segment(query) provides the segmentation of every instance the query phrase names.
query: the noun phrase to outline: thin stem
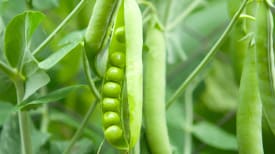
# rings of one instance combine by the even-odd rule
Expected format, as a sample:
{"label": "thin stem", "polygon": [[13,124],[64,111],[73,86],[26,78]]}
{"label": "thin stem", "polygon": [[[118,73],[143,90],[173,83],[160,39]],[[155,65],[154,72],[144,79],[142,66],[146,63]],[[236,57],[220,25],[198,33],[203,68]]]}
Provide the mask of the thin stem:
{"label": "thin stem", "polygon": [[100,154],[101,151],[105,141],[105,140],[104,138],[100,145],[97,151],[97,154]]}
{"label": "thin stem", "polygon": [[94,80],[92,79],[90,70],[89,66],[89,62],[86,55],[84,47],[82,47],[83,54],[83,58],[84,72],[89,84],[89,86],[92,92],[95,94],[96,98],[96,99],[90,107],[83,120],[80,126],[74,135],[70,142],[68,147],[67,147],[63,153],[64,154],[69,154],[70,151],[73,146],[82,133],[84,129],[88,123],[89,119],[94,111],[98,103],[96,102],[99,100],[101,100],[101,98],[100,94],[97,89],[95,85]]}
{"label": "thin stem", "polygon": [[42,43],[33,51],[33,55],[34,55],[40,52],[42,48],[44,48],[54,37],[67,23],[71,20],[73,16],[77,14],[82,8],[87,1],[88,0],[81,0],[77,5],[70,13],[58,26]]}
{"label": "thin stem", "polygon": [[166,104],[166,109],[170,109],[169,108],[175,101],[184,91],[185,89],[194,79],[207,65],[214,57],[218,50],[218,49],[222,44],[225,41],[226,37],[229,33],[237,21],[240,15],[245,7],[248,0],[244,0],[238,11],[235,13],[232,19],[221,36],[213,46],[207,54],[199,64],[191,73],[187,78],[180,86],[168,101],[167,106]]}
{"label": "thin stem", "polygon": [[184,154],[191,154],[192,152],[192,135],[191,131],[193,123],[193,96],[192,98],[193,91],[195,87],[196,86],[192,85],[188,87],[185,94],[186,94],[185,97],[185,126],[186,126],[184,138]]}
{"label": "thin stem", "polygon": [[[46,133],[48,129],[49,119],[49,109],[47,104],[44,104],[42,107],[42,117],[41,124],[40,128],[41,132],[45,132]],[[47,91],[46,87],[43,87],[40,92],[41,92],[42,95],[44,95],[48,92]]]}
{"label": "thin stem", "polygon": [[[18,113],[19,123],[20,131],[22,150],[22,154],[32,154],[32,145],[30,132],[28,116],[28,112],[19,110]],[[24,85],[23,81],[19,80],[15,80],[14,83],[16,88],[17,98],[17,104],[20,104],[24,95]]]}
{"label": "thin stem", "polygon": [[89,63],[85,50],[86,49],[82,46],[83,59],[83,63],[84,71],[86,78],[87,79],[89,84],[88,84],[91,90],[94,94],[99,101],[101,98],[101,96],[98,90],[97,89],[93,79],[91,75],[90,67]]}
{"label": "thin stem", "polygon": [[64,150],[63,154],[69,154],[69,153],[73,146],[76,142],[77,140],[81,135],[84,129],[88,123],[89,119],[94,111],[97,105],[97,101],[94,101],[92,105],[90,107],[84,118],[84,119],[81,123],[80,127],[77,130],[70,142],[66,149]]}
{"label": "thin stem", "polygon": [[165,31],[169,31],[173,29],[181,22],[196,8],[203,2],[205,1],[203,0],[196,0],[190,4],[185,11],[183,11],[180,15],[176,17],[176,19],[169,24],[167,26],[167,30]]}

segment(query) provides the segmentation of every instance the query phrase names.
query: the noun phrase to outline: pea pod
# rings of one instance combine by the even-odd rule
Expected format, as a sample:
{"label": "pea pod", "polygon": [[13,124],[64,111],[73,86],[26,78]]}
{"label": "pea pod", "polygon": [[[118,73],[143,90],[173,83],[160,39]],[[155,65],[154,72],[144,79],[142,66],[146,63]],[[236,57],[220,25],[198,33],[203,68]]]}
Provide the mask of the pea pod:
{"label": "pea pod", "polygon": [[248,52],[247,50],[246,60],[244,64],[244,68],[242,74],[240,86],[240,93],[239,104],[237,114],[237,134],[239,149],[239,154],[263,154],[262,139],[261,131],[262,131],[261,125],[262,113],[262,106],[260,98],[258,89],[258,85],[256,65],[256,53],[255,46],[249,48]]}
{"label": "pea pod", "polygon": [[[230,36],[230,55],[232,56],[232,60],[234,72],[234,75],[237,83],[241,82],[240,81],[243,65],[246,53],[248,46],[249,40],[247,39],[243,39],[245,35],[244,26],[245,20],[248,20],[246,19],[240,19],[242,20],[238,20],[232,31],[231,35]],[[228,9],[228,13],[231,19],[239,7],[241,3],[241,1],[239,0],[229,0],[228,2],[227,0]]]}
{"label": "pea pod", "polygon": [[142,113],[143,91],[143,77],[142,56],[143,38],[142,15],[137,4],[136,0],[124,0],[124,12],[125,28],[126,50],[126,74],[127,94],[129,107],[130,137],[130,146],[134,146],[138,140],[140,135],[140,131],[142,118]]}
{"label": "pea pod", "polygon": [[114,32],[112,36],[110,44],[107,68],[104,78],[102,90],[103,99],[102,100],[102,107],[104,130],[105,136],[109,143],[118,149],[128,151],[134,147],[139,138],[140,134],[142,115],[142,62],[142,47],[143,43],[142,36],[142,17],[138,6],[135,0],[124,0],[120,6],[119,12],[116,18],[116,22],[114,28]]}
{"label": "pea pod", "polygon": [[97,0],[94,7],[93,11],[85,36],[85,40],[87,44],[96,55],[99,52],[102,47],[104,43],[104,39],[106,38],[108,31],[109,27],[110,27],[112,22],[112,18],[114,18],[115,11],[118,6],[119,2],[119,0]]}
{"label": "pea pod", "polygon": [[[262,137],[262,104],[260,99],[257,73],[256,54],[256,46],[254,42],[254,37],[249,37],[249,45],[246,52],[246,56],[244,64],[244,69],[243,67],[241,78],[239,95],[239,104],[237,112],[237,136],[239,148],[239,154],[263,154]],[[256,15],[257,6],[257,2],[253,1],[247,5],[246,13],[252,16]],[[255,21],[251,20],[246,20],[245,25],[244,24],[247,34],[251,33],[255,33],[255,25],[256,27]]]}
{"label": "pea pod", "polygon": [[264,114],[271,129],[274,135],[275,135],[275,102],[274,79],[274,62],[273,41],[273,37],[272,39],[273,31],[273,19],[271,11],[268,5],[263,1],[259,2],[258,1],[258,6],[256,18],[256,22],[255,39],[257,55],[256,57],[257,63],[257,68],[259,84],[260,92],[261,99],[263,104],[263,108]]}
{"label": "pea pod", "polygon": [[145,53],[144,58],[144,110],[145,133],[152,153],[161,154],[171,154],[172,152],[171,147],[169,141],[168,130],[166,122],[165,96],[166,84],[166,51],[164,34],[159,30],[156,23],[152,23],[148,28],[146,35],[146,45],[149,50]]}

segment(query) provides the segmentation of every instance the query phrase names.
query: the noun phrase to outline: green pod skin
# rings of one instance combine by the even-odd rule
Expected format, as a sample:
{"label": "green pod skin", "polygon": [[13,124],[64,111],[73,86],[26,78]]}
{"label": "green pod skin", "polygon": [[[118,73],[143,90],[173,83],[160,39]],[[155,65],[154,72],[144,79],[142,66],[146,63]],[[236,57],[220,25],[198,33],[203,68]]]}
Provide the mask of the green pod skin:
{"label": "green pod skin", "polygon": [[262,111],[262,106],[260,98],[258,89],[258,85],[256,65],[256,54],[255,47],[249,48],[241,79],[240,88],[240,93],[239,104],[237,114],[237,136],[239,148],[239,154],[263,154],[261,127]]}
{"label": "green pod skin", "polygon": [[91,48],[92,52],[98,53],[102,47],[104,43],[104,40],[108,32],[108,30],[111,25],[113,16],[114,16],[115,12],[116,9],[119,2],[119,0],[97,0],[94,7],[93,11],[85,36],[85,40],[88,46]]}
{"label": "green pod skin", "polygon": [[[263,154],[262,130],[262,104],[260,98],[258,81],[256,63],[256,47],[253,43],[253,39],[252,37],[250,46],[248,48],[241,78],[239,96],[239,104],[237,112],[237,137],[239,149],[239,154]],[[251,2],[247,7],[247,11],[250,15],[254,15],[257,7],[257,2]],[[251,21],[246,22],[246,27],[249,33],[255,31],[255,21]]]}
{"label": "green pod skin", "polygon": [[146,42],[145,42],[149,49],[144,56],[144,112],[145,132],[149,145],[150,149],[152,153],[161,154],[172,154],[172,150],[169,141],[168,130],[166,122],[165,96],[166,84],[166,62],[165,39],[163,34],[154,24],[149,26],[146,35]]}
{"label": "green pod skin", "polygon": [[263,1],[262,2],[258,2],[258,5],[256,19],[256,27],[255,38],[256,50],[257,56],[256,54],[257,66],[258,78],[259,82],[260,94],[263,105],[263,108],[264,114],[271,129],[271,130],[275,136],[275,103],[274,78],[273,74],[274,74],[274,63],[273,40],[272,36],[273,32],[273,19],[271,11],[268,5]]}
{"label": "green pod skin", "polygon": [[[249,39],[244,39],[245,34],[246,36],[245,27],[245,23],[247,23],[247,20],[252,20],[250,19],[239,19],[232,31],[231,35],[230,36],[230,54],[232,58],[233,68],[235,79],[238,84],[240,83],[241,75],[245,59],[246,53],[249,43]],[[240,6],[241,2],[240,0],[230,0],[227,2],[228,12],[229,16],[232,18],[234,14]]]}
{"label": "green pod skin", "polygon": [[129,123],[130,139],[129,144],[130,148],[134,147],[138,140],[139,140],[142,121],[142,114],[143,92],[143,70],[142,59],[143,37],[143,28],[142,15],[138,6],[137,2],[134,0],[124,0],[124,20],[125,24],[126,54],[126,75],[127,95],[129,115]]}

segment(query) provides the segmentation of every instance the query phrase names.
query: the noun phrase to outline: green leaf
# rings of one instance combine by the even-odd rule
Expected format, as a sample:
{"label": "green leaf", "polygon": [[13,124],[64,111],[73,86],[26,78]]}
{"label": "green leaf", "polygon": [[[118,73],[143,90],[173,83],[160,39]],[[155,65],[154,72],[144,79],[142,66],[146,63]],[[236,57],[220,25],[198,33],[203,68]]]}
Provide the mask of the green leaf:
{"label": "green leaf", "polygon": [[[54,122],[62,123],[75,129],[77,129],[80,125],[80,121],[79,121],[75,119],[74,119],[68,115],[57,111],[56,111],[50,114],[50,119],[53,123]],[[90,138],[93,138],[95,134],[96,135],[102,135],[104,134],[99,134],[95,132],[88,128],[84,128],[83,135],[85,135]]]}
{"label": "green leaf", "polygon": [[42,70],[37,70],[37,71],[27,78],[26,84],[25,87],[25,94],[23,100],[25,100],[30,96],[33,94],[39,89],[47,84],[50,80],[50,78],[46,72]]}
{"label": "green leaf", "polygon": [[52,9],[58,6],[59,6],[59,0],[42,0],[44,1],[38,0],[33,0],[33,4],[34,8],[41,10]]}
{"label": "green leaf", "polygon": [[35,154],[40,154],[40,153],[46,145],[50,138],[50,134],[39,132],[41,131],[35,130],[33,127],[32,136],[32,144],[33,142],[32,146],[34,153]]}
{"label": "green leaf", "polygon": [[17,117],[13,116],[7,120],[3,126],[3,128],[1,132],[0,143],[0,153],[3,154],[20,154],[21,149],[19,129]]}
{"label": "green leaf", "polygon": [[9,103],[0,101],[0,125],[4,125],[3,124],[6,120],[11,114],[12,113],[13,105]]}
{"label": "green leaf", "polygon": [[193,126],[193,130],[192,131],[195,136],[200,140],[205,143],[209,145],[219,149],[230,150],[236,150],[238,149],[237,145],[237,141],[235,136],[226,132],[220,128],[210,123],[206,122],[200,122]]}
{"label": "green leaf", "polygon": [[27,11],[23,13],[18,15],[12,19],[12,20],[8,25],[6,29],[4,41],[4,44],[5,48],[4,48],[7,59],[11,66],[16,67],[21,63],[22,59],[29,48],[30,42],[31,37],[35,30],[42,20],[44,16],[42,13],[33,11]]}
{"label": "green leaf", "polygon": [[[20,136],[19,130],[18,119],[16,115],[12,116],[6,122],[3,127],[0,139],[0,153],[3,154],[20,154],[21,149]],[[35,129],[33,124],[31,124],[31,133],[32,147],[32,151],[36,154],[39,152],[42,147],[46,144],[49,139],[49,134],[43,133],[40,132]]]}
{"label": "green leaf", "polygon": [[[76,143],[73,147],[71,153],[84,154],[88,154],[95,153],[93,146],[93,142],[90,140],[85,138],[83,139],[82,139],[77,142]],[[62,153],[64,149],[68,146],[68,142],[60,141],[55,141],[51,143],[50,154],[58,154]]]}
{"label": "green leaf", "polygon": [[64,37],[59,43],[59,46],[62,46],[59,50],[51,55],[47,58],[41,62],[39,63],[39,67],[47,70],[51,68],[57,64],[60,61],[67,55],[77,47],[83,40],[83,35],[84,35],[83,31],[76,31],[78,32],[73,32]]}
{"label": "green leaf", "polygon": [[41,97],[35,98],[34,99],[30,101],[31,100],[26,100],[22,103],[21,104],[16,106],[16,110],[24,110],[32,108],[42,104],[51,103],[59,100],[64,98],[70,93],[74,91],[83,89],[84,88],[88,88],[87,86],[83,85],[75,85],[71,86],[59,89],[50,93],[46,95]]}

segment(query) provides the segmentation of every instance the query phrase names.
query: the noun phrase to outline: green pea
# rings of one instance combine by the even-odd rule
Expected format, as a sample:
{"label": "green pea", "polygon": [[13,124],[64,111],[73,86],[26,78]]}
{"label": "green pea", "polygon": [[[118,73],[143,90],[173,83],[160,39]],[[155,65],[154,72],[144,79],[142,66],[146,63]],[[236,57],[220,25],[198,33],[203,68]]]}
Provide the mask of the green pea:
{"label": "green pea", "polygon": [[106,128],[112,125],[116,125],[120,123],[120,119],[119,115],[115,112],[106,112],[105,114],[104,112],[103,119],[103,124],[105,128]]}
{"label": "green pea", "polygon": [[125,57],[124,53],[120,52],[115,52],[111,54],[110,59],[110,63],[115,66],[120,67],[121,67],[121,68],[125,66]]}
{"label": "green pea", "polygon": [[121,82],[123,78],[124,74],[123,75],[123,70],[121,68],[115,67],[111,67],[107,70],[106,75],[106,80],[111,81]]}
{"label": "green pea", "polygon": [[119,84],[112,82],[108,82],[104,84],[103,89],[103,96],[110,97],[114,97],[118,98],[121,92],[121,86]]}
{"label": "green pea", "polygon": [[123,132],[121,128],[120,127],[116,125],[111,125],[113,126],[108,127],[104,132],[106,138],[109,142],[114,143],[119,141],[122,137]]}
{"label": "green pea", "polygon": [[116,29],[115,34],[117,40],[121,43],[125,43],[125,28],[124,27],[120,27]]}
{"label": "green pea", "polygon": [[119,111],[120,104],[118,99],[112,98],[104,98],[102,102],[102,106],[103,112],[110,111],[115,111],[115,112]]}

